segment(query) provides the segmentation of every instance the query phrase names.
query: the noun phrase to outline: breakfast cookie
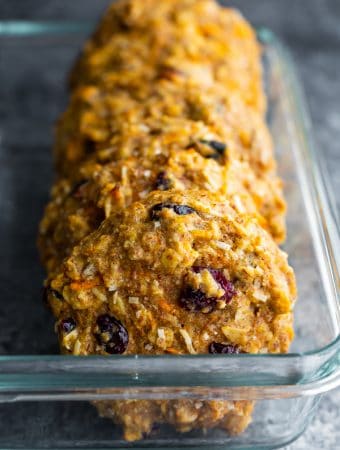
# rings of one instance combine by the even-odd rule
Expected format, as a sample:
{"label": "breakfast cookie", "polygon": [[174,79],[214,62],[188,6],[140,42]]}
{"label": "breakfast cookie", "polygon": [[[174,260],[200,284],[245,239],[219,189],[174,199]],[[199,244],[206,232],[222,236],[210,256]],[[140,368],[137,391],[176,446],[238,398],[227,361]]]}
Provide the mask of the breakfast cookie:
{"label": "breakfast cookie", "polygon": [[[46,208],[44,216],[41,222],[38,242],[42,260],[49,272],[52,272],[80,241],[89,234],[97,229],[103,220],[120,208],[125,208],[135,201],[143,198],[154,190],[166,191],[172,189],[180,190],[195,189],[202,189],[219,194],[221,199],[227,198],[238,211],[258,214],[260,223],[270,231],[272,226],[258,213],[257,198],[249,194],[249,190],[245,187],[239,174],[241,170],[245,179],[247,165],[229,161],[222,165],[212,158],[206,158],[193,148],[187,150],[170,152],[168,157],[164,155],[156,155],[152,158],[129,158],[102,165],[91,162],[84,164],[73,179],[61,179],[55,185],[52,192],[52,199]],[[248,178],[252,183],[253,192],[255,185],[259,191],[261,186],[249,172]]]}
{"label": "breakfast cookie", "polygon": [[81,84],[101,84],[103,80],[117,81],[121,85],[152,84],[161,71],[166,78],[180,74],[189,79],[197,79],[202,86],[221,85],[228,92],[236,91],[246,104],[263,114],[265,107],[265,98],[262,86],[261,50],[254,31],[237,10],[221,7],[214,0],[173,0],[169,1],[149,0],[138,1],[130,0],[122,0],[114,3],[106,13],[93,36],[88,42],[72,73],[71,84],[73,89]]}
{"label": "breakfast cookie", "polygon": [[178,432],[189,432],[193,430],[198,429],[205,431],[213,428],[217,428],[225,430],[231,435],[236,435],[245,430],[251,421],[251,414],[253,410],[253,402],[247,401],[232,401],[214,400],[208,401],[178,400],[158,401],[136,400],[128,401],[100,401],[94,402],[99,414],[103,417],[108,418],[121,425],[124,431],[124,439],[128,441],[134,441],[142,439],[150,433],[156,425],[167,423],[173,425]]}
{"label": "breakfast cookie", "polygon": [[81,354],[94,353],[103,354],[110,353],[111,347],[101,340],[97,318],[112,313],[123,325],[127,339],[122,353],[162,353],[170,348],[178,353],[206,353],[213,342],[229,342],[247,352],[286,352],[292,336],[291,325],[292,304],[295,297],[294,271],[288,266],[286,255],[277,246],[267,232],[262,229],[253,215],[239,212],[226,200],[222,201],[205,191],[189,191],[156,191],[127,208],[112,213],[96,231],[82,241],[65,261],[50,285],[52,291],[49,298],[57,319],[61,321],[71,316],[78,324],[72,336],[77,337],[71,346],[69,336],[61,335],[61,343],[67,351]]}
{"label": "breakfast cookie", "polygon": [[[296,295],[294,274],[287,261],[287,255],[277,247],[285,238],[285,205],[282,182],[278,176],[272,141],[265,121],[266,103],[262,80],[261,50],[254,31],[237,11],[221,7],[213,0],[119,0],[112,5],[87,43],[70,76],[70,102],[57,124],[55,143],[56,179],[50,200],[40,225],[38,245],[47,273],[44,298],[54,314],[61,352],[73,355],[148,355],[221,354],[226,356],[241,353],[286,353],[293,338],[293,307]],[[122,425],[125,440],[134,441],[149,435],[157,424],[170,424],[180,432],[220,428],[233,435],[242,432],[251,420],[253,401],[175,399],[149,400],[123,400],[94,401],[100,415]]]}
{"label": "breakfast cookie", "polygon": [[230,161],[239,166],[239,178],[256,203],[260,214],[264,216],[271,233],[277,242],[282,242],[285,236],[285,203],[283,198],[282,183],[276,173],[276,167],[270,135],[266,126],[257,113],[249,111],[236,96],[228,96],[212,88],[203,91],[197,86],[182,86],[167,80],[152,87],[142,87],[146,91],[138,101],[128,93],[119,89],[113,91],[90,86],[82,87],[74,93],[69,107],[59,123],[56,144],[57,165],[62,176],[72,178],[79,168],[79,164],[89,160],[103,164],[131,157],[153,159],[158,155],[166,156],[172,151],[195,150],[207,159],[215,159],[221,166]]}
{"label": "breakfast cookie", "polygon": [[[206,191],[154,191],[142,200],[133,203],[127,208],[112,213],[97,230],[76,246],[47,287],[47,298],[56,318],[62,352],[78,355],[98,354],[102,355],[121,354],[249,353],[286,352],[293,337],[292,320],[292,309],[296,294],[293,270],[288,265],[286,256],[259,224],[256,216],[238,211],[226,200],[222,201]],[[138,434],[148,432],[154,421],[170,421],[179,429],[187,430],[202,427],[202,417],[213,426],[235,422],[231,411],[235,402],[225,402],[225,414],[214,421],[215,409],[204,403],[190,423],[184,418],[195,407],[193,402],[160,405],[161,415],[153,402],[145,408],[143,431],[135,427],[134,435],[129,437],[128,425],[138,409],[138,403],[128,407],[128,403],[119,401],[102,404],[99,408],[103,414],[109,408],[111,417],[120,416],[116,421],[126,426],[126,439],[135,439]],[[240,408],[251,409],[250,403],[241,401]],[[185,415],[173,413],[182,407]],[[126,417],[121,412],[125,407]]]}

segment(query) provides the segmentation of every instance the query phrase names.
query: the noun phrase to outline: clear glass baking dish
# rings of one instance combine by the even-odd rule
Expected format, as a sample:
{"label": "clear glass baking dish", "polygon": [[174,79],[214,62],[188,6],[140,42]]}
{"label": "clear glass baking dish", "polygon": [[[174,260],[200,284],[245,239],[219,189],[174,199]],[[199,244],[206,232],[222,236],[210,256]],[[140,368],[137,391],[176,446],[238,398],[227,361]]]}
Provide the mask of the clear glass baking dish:
{"label": "clear glass baking dish", "polygon": [[[47,199],[52,176],[51,150],[53,135],[53,123],[66,104],[66,74],[92,24],[84,23],[8,23],[0,23],[0,42],[1,56],[0,79],[1,100],[0,109],[0,237],[1,241],[0,280],[1,305],[0,316],[0,449],[33,448],[187,448],[269,449],[281,447],[298,438],[312,418],[321,394],[340,385],[339,227],[321,151],[316,151],[311,135],[311,128],[301,92],[287,51],[267,29],[258,31],[264,47],[265,82],[269,101],[268,121],[274,138],[281,176],[284,180],[289,209],[288,216],[288,239],[284,247],[297,274],[299,297],[295,310],[296,338],[289,355],[271,355],[119,357],[68,357],[59,355],[53,330],[53,320],[41,301],[42,270],[39,265],[35,244],[37,226]],[[128,443],[122,439],[120,430],[108,420],[100,418],[89,401],[100,399],[198,399],[257,400],[252,423],[242,435],[232,437],[220,430],[180,434],[164,425],[143,441]]]}

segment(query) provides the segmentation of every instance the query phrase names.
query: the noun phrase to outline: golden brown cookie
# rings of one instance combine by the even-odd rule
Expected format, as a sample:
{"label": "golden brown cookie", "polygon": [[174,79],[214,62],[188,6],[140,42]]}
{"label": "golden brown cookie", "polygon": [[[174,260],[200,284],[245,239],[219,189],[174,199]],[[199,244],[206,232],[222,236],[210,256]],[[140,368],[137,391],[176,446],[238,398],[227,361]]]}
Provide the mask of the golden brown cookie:
{"label": "golden brown cookie", "polygon": [[208,159],[214,159],[222,166],[230,161],[239,166],[238,173],[241,182],[253,198],[261,215],[263,215],[274,238],[279,242],[283,241],[285,234],[285,204],[283,197],[281,180],[277,177],[271,139],[265,124],[258,114],[247,109],[236,96],[223,96],[224,92],[217,92],[213,88],[203,91],[195,86],[184,87],[173,82],[166,81],[152,87],[153,95],[146,95],[138,101],[129,97],[125,91],[104,92],[100,88],[83,87],[75,93],[68,109],[59,124],[57,135],[56,153],[60,173],[72,178],[82,162],[91,160],[103,164],[118,160],[132,157],[153,159],[158,155],[168,156],[170,152],[193,149]]}
{"label": "golden brown cookie", "polygon": [[149,434],[155,426],[164,423],[168,423],[174,426],[177,431],[182,432],[188,432],[197,429],[205,431],[217,427],[225,430],[231,435],[236,435],[244,431],[251,421],[251,415],[253,408],[253,402],[247,401],[225,401],[175,400],[162,401],[134,400],[128,401],[98,401],[94,403],[102,417],[111,419],[116,423],[122,426],[124,433],[124,439],[131,441],[141,440]]}
{"label": "golden brown cookie", "polygon": [[145,0],[141,1],[123,0],[114,3],[106,13],[93,36],[88,42],[80,59],[74,68],[71,79],[72,87],[87,83],[101,84],[103,80],[115,80],[121,85],[129,85],[152,84],[161,70],[167,78],[179,73],[203,86],[220,84],[227,92],[237,91],[245,103],[262,113],[265,108],[265,99],[262,87],[262,69],[260,61],[260,48],[253,29],[238,12],[232,9],[222,8],[214,0]]}
{"label": "golden brown cookie", "polygon": [[[241,212],[256,214],[258,210],[257,198],[249,195],[249,189],[246,189],[239,174],[241,169],[245,178],[247,165],[229,161],[222,165],[214,159],[203,156],[193,148],[181,151],[171,151],[168,157],[163,154],[148,158],[136,158],[132,157],[103,165],[90,162],[82,166],[74,179],[62,179],[54,185],[52,199],[48,205],[40,225],[39,246],[42,259],[50,274],[82,239],[98,228],[102,221],[118,209],[128,207],[132,202],[142,199],[153,190],[166,191],[172,189],[182,190],[193,189],[204,189],[210,192],[216,192],[222,199],[226,197]],[[270,231],[272,226],[259,216],[260,223]],[[254,191],[257,181],[253,179],[252,190]],[[262,186],[258,182],[258,191]],[[212,151],[209,146],[206,151]]]}
{"label": "golden brown cookie", "polygon": [[295,285],[293,271],[288,265],[286,256],[257,222],[257,218],[247,213],[241,214],[227,201],[221,201],[205,191],[157,191],[126,209],[112,213],[99,229],[81,242],[63,264],[59,272],[50,283],[49,301],[59,323],[71,316],[77,325],[71,336],[60,333],[62,348],[75,354],[99,353],[106,354],[115,352],[101,335],[98,317],[109,314],[122,323],[128,339],[117,353],[163,353],[168,351],[180,353],[206,353],[214,341],[235,345],[247,352],[286,352],[292,337],[292,305],[295,298]]}
{"label": "golden brown cookie", "polygon": [[[257,218],[249,214],[241,214],[227,201],[222,202],[205,191],[154,191],[144,199],[110,215],[98,230],[82,241],[65,261],[48,286],[48,299],[56,318],[62,352],[79,355],[96,354],[157,354],[265,352],[286,352],[293,337],[292,322],[292,309],[296,294],[294,276],[284,253],[280,251],[270,236],[259,226]],[[151,429],[153,422],[166,421],[183,431],[209,426],[241,427],[251,420],[247,413],[240,422],[235,421],[234,402],[220,402],[223,413],[214,420],[216,407],[205,401],[196,409],[194,402],[164,402],[159,407],[153,402],[140,403],[116,402],[99,403],[99,410],[125,426],[125,438],[136,439]],[[133,433],[128,425],[141,406],[145,409],[140,430],[135,422]],[[242,401],[239,408],[248,410],[252,404]]]}
{"label": "golden brown cookie", "polygon": [[[61,351],[66,354],[83,355],[145,354],[149,355],[210,353],[215,354],[286,352],[293,337],[292,309],[296,294],[294,274],[287,261],[287,255],[276,246],[285,238],[285,204],[270,137],[264,117],[266,103],[262,85],[261,52],[255,33],[238,12],[220,7],[214,0],[119,0],[113,4],[88,42],[70,77],[71,95],[69,106],[58,122],[55,149],[57,180],[40,226],[39,246],[47,271],[46,298],[55,316]],[[253,404],[247,401],[201,401],[180,399],[155,401],[141,400],[95,402],[99,413],[123,426],[125,440],[141,440],[158,423],[170,423],[180,432],[218,427],[237,435],[250,423]]]}

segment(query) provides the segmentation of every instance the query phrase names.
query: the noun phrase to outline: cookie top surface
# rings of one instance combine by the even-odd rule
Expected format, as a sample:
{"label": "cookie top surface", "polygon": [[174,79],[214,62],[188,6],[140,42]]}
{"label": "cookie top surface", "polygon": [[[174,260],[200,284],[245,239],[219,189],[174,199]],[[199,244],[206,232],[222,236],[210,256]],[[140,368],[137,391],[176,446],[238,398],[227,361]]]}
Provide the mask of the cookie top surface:
{"label": "cookie top surface", "polygon": [[[152,158],[129,158],[102,165],[90,162],[82,166],[72,179],[67,178],[59,180],[54,187],[51,200],[46,209],[45,214],[40,226],[39,245],[43,259],[49,271],[59,264],[64,257],[68,256],[74,245],[78,244],[83,238],[98,228],[101,222],[117,209],[128,207],[132,202],[142,199],[155,190],[166,191],[172,189],[180,190],[195,189],[206,190],[224,196],[229,196],[229,201],[241,212],[258,213],[258,205],[243,184],[240,172],[245,176],[248,165],[232,161],[221,165],[216,159],[208,157],[215,154],[209,145],[203,144],[209,154],[205,157],[193,149],[170,152],[169,156],[161,155],[156,155]],[[264,227],[269,226],[264,218],[260,221]]]}
{"label": "cookie top surface", "polygon": [[169,74],[179,72],[192,79],[198,78],[200,82],[220,84],[230,92],[236,90],[241,94],[245,102],[253,108],[263,112],[265,108],[265,100],[262,90],[260,55],[261,51],[254,30],[236,10],[221,7],[214,0],[169,1],[147,0],[138,2],[132,0],[114,3],[103,18],[94,34],[87,44],[71,75],[71,86],[95,82],[97,84],[108,79],[117,79],[122,84],[126,83],[133,84],[152,82],[158,75],[159,68],[163,68]]}
{"label": "cookie top surface", "polygon": [[[282,352],[287,350],[292,337],[292,308],[296,293],[293,271],[288,265],[286,256],[260,226],[254,216],[237,212],[227,200],[222,201],[206,191],[166,192],[157,191],[106,219],[98,230],[82,241],[64,263],[59,273],[51,282],[49,290],[50,303],[60,323],[71,318],[78,325],[68,334],[61,329],[62,348],[77,354],[100,353],[205,353],[213,350],[212,344],[230,345],[244,352]],[[127,342],[116,352],[109,347],[116,338],[110,335],[113,329],[118,335],[120,325]],[[107,328],[111,331],[102,336],[100,330]],[[102,325],[104,319],[113,323]]]}

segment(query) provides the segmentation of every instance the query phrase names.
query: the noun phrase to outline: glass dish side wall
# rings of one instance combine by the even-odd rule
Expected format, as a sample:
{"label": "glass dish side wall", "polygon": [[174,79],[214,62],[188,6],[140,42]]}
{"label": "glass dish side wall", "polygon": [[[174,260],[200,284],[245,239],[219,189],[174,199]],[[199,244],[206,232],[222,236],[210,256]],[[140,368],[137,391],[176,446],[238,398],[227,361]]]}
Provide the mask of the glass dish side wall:
{"label": "glass dish side wall", "polygon": [[[57,356],[20,358],[15,354],[57,354],[52,321],[39,302],[42,273],[32,261],[36,258],[34,247],[36,228],[46,196],[51,174],[51,126],[65,103],[64,77],[85,35],[69,33],[83,28],[78,24],[73,28],[44,28],[44,34],[23,38],[7,38],[1,42],[3,65],[1,87],[5,105],[0,120],[2,134],[1,155],[1,205],[6,211],[1,223],[1,237],[6,258],[1,264],[3,298],[8,299],[0,340],[2,353],[14,355],[0,359],[0,448],[36,447],[124,448],[128,445],[121,440],[120,432],[110,421],[99,418],[94,408],[86,400],[98,398],[195,398],[198,402],[207,399],[258,399],[253,424],[239,437],[231,437],[219,430],[182,436],[166,426],[145,442],[134,444],[135,448],[159,448],[167,445],[186,447],[270,448],[283,445],[301,433],[312,414],[317,402],[315,395],[337,385],[338,352],[339,314],[336,285],[337,262],[332,252],[337,235],[335,221],[320,194],[325,189],[315,177],[304,130],[304,119],[296,102],[295,85],[280,46],[264,33],[269,40],[265,47],[266,77],[269,100],[269,120],[276,147],[289,205],[287,249],[298,276],[299,298],[296,308],[296,339],[292,349],[296,354],[274,357],[262,355],[225,358],[198,357],[175,360],[163,357],[151,358],[89,358],[85,360]],[[25,285],[24,302],[22,291],[16,285]]]}
{"label": "glass dish side wall", "polygon": [[0,449],[41,449],[45,448],[62,449],[78,448],[82,449],[131,448],[137,449],[166,448],[201,448],[237,450],[281,448],[299,437],[311,420],[318,401],[316,397],[279,400],[264,400],[257,402],[253,415],[253,421],[245,432],[237,436],[230,436],[225,431],[218,429],[206,431],[194,431],[183,434],[175,431],[172,427],[164,425],[154,429],[150,436],[139,442],[129,443],[123,440],[120,428],[113,425],[110,420],[99,417],[95,408],[88,402],[26,402],[0,404]]}
{"label": "glass dish side wall", "polygon": [[[1,80],[2,109],[0,121],[1,134],[0,203],[3,212],[0,222],[0,237],[3,257],[0,262],[1,280],[0,285],[2,296],[9,306],[1,318],[0,355],[58,354],[51,316],[40,302],[43,273],[39,265],[35,243],[37,226],[48,197],[48,192],[52,177],[52,162],[53,124],[67,102],[66,75],[88,32],[88,24],[71,24],[25,24],[25,28],[19,27],[19,35],[15,35],[16,24],[0,28],[6,32],[5,37],[0,34],[2,63],[0,74]],[[305,116],[301,113],[295,93],[296,85],[291,79],[291,72],[280,46],[266,30],[260,33],[268,42],[265,46],[265,76],[269,100],[269,120],[279,162],[279,170],[285,182],[285,189],[288,200],[288,237],[285,248],[289,253],[298,278],[299,296],[295,312],[296,338],[291,351],[296,353],[315,352],[331,344],[339,335],[338,270],[335,248],[339,242],[334,213],[330,219],[327,205],[320,193],[324,188],[314,191],[322,181],[318,175],[309,180],[316,155],[311,155],[304,128]],[[24,293],[16,286],[25,286]],[[334,243],[328,242],[332,233]],[[15,314],[20,305],[21,314]],[[306,369],[312,371],[313,364]]]}

